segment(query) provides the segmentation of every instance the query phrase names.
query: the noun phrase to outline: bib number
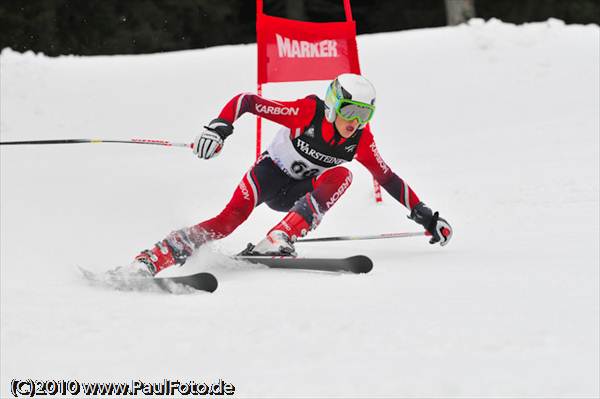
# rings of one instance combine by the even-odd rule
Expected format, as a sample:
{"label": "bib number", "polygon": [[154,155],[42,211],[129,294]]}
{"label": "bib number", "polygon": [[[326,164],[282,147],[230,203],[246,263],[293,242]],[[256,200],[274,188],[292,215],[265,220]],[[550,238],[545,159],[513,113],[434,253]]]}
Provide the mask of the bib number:
{"label": "bib number", "polygon": [[292,172],[303,177],[304,178],[310,178],[315,176],[319,173],[319,169],[310,169],[304,162],[300,161],[294,161],[291,166]]}

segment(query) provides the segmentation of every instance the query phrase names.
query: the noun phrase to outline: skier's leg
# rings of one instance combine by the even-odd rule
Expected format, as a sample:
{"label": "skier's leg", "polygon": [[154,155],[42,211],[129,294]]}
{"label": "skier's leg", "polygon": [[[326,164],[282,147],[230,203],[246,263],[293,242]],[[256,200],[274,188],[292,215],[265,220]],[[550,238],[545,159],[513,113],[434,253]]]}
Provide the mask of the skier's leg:
{"label": "skier's leg", "polygon": [[252,170],[244,176],[239,184],[236,188],[230,200],[221,212],[214,217],[190,227],[190,230],[194,231],[194,243],[198,246],[202,245],[204,242],[224,238],[230,234],[249,217],[253,210],[258,204],[258,188],[256,183],[252,176]]}
{"label": "skier's leg", "polygon": [[224,238],[230,234],[249,217],[255,207],[273,198],[290,179],[278,168],[268,156],[262,156],[243,178],[237,187],[232,197],[221,213],[214,217],[191,227],[195,232],[195,242],[197,246],[207,241]]}
{"label": "skier's leg", "polygon": [[[269,231],[266,238],[254,247],[249,249],[248,254],[268,254],[295,255],[293,243],[297,238],[305,236],[308,232],[316,228],[322,219],[323,215],[335,204],[348,188],[352,181],[352,174],[346,167],[337,167],[328,170],[312,181],[313,188],[310,192],[302,193],[300,197],[289,195],[294,193],[293,189],[287,190],[288,198],[278,198],[267,203],[270,207],[275,204],[282,206],[287,199],[291,207],[287,215]],[[291,206],[293,198],[295,202]]]}
{"label": "skier's leg", "polygon": [[293,241],[300,237],[304,236],[311,230],[317,227],[323,216],[339,199],[346,191],[352,182],[352,173],[346,168],[340,166],[326,171],[317,178],[313,183],[313,190],[300,197],[294,204],[288,213],[281,222],[276,225],[272,230],[285,230]]}
{"label": "skier's leg", "polygon": [[175,264],[183,264],[193,251],[208,241],[219,239],[227,236],[249,217],[255,207],[261,203],[273,197],[289,180],[269,158],[262,156],[255,164],[243,177],[240,183],[236,188],[230,200],[223,210],[219,215],[195,225],[171,232],[165,239],[155,245],[152,249],[143,251],[135,259],[147,265],[153,275],[161,270]]}

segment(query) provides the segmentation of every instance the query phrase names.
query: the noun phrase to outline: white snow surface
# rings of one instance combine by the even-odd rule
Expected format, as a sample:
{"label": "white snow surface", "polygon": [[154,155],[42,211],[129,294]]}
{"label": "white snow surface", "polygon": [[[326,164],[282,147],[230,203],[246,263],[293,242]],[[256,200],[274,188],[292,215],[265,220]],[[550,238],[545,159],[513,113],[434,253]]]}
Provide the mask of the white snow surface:
{"label": "white snow surface", "polygon": [[[302,256],[369,255],[376,266],[367,276],[273,270],[231,262],[225,257],[260,239],[283,215],[261,205],[233,235],[200,251],[183,268],[164,271],[175,275],[210,270],[221,282],[216,293],[170,294],[149,290],[119,290],[88,284],[77,267],[100,273],[122,265],[174,229],[200,222],[219,213],[254,158],[255,117],[242,116],[218,159],[199,160],[187,149],[121,144],[1,147],[1,397],[9,397],[11,379],[77,379],[81,381],[160,381],[165,378],[211,382],[220,378],[235,385],[238,397],[599,397],[599,187],[600,31],[597,25],[568,25],[556,20],[517,26],[497,21],[474,20],[462,26],[359,36],[362,72],[378,87],[378,107],[372,126],[382,156],[425,202],[454,225],[454,238],[447,247],[432,246],[423,238],[297,245]],[[53,57],[4,49],[0,55],[1,140],[76,138],[129,139],[133,137],[189,142],[235,93],[255,91],[256,45],[238,45],[199,50],[137,56]],[[370,173],[354,161],[352,186],[311,236],[366,234],[419,230],[402,206],[385,193],[383,204],[374,204]],[[263,96],[290,100],[311,93],[324,94],[326,82],[266,85]],[[277,125],[265,123],[267,142]]]}

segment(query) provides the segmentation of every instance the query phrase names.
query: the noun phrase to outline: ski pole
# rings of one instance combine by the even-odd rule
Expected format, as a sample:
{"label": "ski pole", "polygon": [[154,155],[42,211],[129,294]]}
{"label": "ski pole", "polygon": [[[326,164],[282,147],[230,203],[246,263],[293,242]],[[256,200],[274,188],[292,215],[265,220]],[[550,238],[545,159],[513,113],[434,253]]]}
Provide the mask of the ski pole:
{"label": "ski pole", "polygon": [[130,140],[118,140],[96,139],[67,139],[45,140],[14,141],[8,141],[0,142],[0,145],[35,145],[58,144],[76,144],[89,143],[93,144],[106,143],[118,143],[137,144],[156,145],[174,147],[183,147],[192,148],[193,144],[170,142],[166,140],[134,138]]}
{"label": "ski pole", "polygon": [[415,232],[393,233],[388,233],[372,235],[346,236],[336,236],[315,238],[303,239],[296,240],[298,242],[315,242],[338,241],[368,240],[375,239],[398,238],[408,237],[423,236],[429,236],[432,234],[424,230],[424,232]]}

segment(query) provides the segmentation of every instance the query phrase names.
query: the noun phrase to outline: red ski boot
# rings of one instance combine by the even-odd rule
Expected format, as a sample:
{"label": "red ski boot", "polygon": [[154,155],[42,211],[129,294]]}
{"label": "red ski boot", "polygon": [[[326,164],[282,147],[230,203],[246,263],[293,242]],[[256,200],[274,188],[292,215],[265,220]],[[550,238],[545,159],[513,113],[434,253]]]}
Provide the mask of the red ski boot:
{"label": "red ski boot", "polygon": [[158,272],[176,264],[183,265],[187,259],[200,244],[195,244],[190,238],[192,232],[188,229],[181,229],[171,233],[163,240],[155,244],[151,249],[145,250],[135,257],[135,261],[142,263],[147,267],[151,275],[155,276]]}

